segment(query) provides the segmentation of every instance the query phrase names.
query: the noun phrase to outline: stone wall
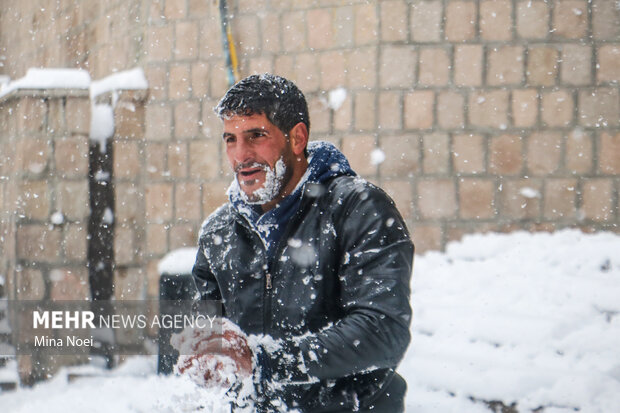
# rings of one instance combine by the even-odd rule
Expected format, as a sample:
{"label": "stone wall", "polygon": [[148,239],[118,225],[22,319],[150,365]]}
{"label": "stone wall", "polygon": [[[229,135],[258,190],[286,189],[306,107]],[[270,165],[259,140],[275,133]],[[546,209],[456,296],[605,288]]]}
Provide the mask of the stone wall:
{"label": "stone wall", "polygon": [[[230,0],[232,29],[242,74],[269,71],[291,78],[304,90],[310,103],[313,139],[326,139],[339,144],[359,174],[382,186],[393,196],[410,226],[419,252],[439,248],[471,231],[551,230],[573,226],[589,230],[618,230],[620,170],[620,12],[614,0],[482,0],[478,1]],[[116,206],[115,247],[118,279],[143,280],[148,296],[157,296],[157,262],[171,249],[195,245],[200,222],[225,200],[224,192],[230,180],[220,136],[221,128],[211,109],[228,87],[222,50],[218,2],[211,0],[142,0],[101,2],[90,0],[61,0],[38,2],[7,0],[0,13],[0,73],[17,78],[30,66],[87,68],[95,80],[116,71],[137,66],[143,67],[151,87],[144,112],[143,140],[117,138],[114,145]],[[329,91],[343,87],[347,97],[337,111],[327,106]],[[117,283],[117,294],[132,294]]]}

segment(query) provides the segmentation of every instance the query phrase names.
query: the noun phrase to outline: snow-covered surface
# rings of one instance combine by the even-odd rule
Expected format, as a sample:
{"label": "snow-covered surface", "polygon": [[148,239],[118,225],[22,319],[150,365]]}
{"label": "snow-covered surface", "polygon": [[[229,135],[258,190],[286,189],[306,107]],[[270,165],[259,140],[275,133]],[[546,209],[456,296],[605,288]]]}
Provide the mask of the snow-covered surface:
{"label": "snow-covered surface", "polygon": [[196,258],[197,248],[193,247],[187,247],[174,250],[170,252],[165,256],[162,259],[158,264],[158,270],[159,274],[190,274]]}
{"label": "snow-covered surface", "polygon": [[[483,403],[469,400],[498,400],[507,405],[515,402],[520,412],[528,412],[540,406],[546,406],[544,413],[554,413],[579,411],[590,413],[620,411],[620,256],[620,236],[607,233],[585,234],[575,231],[563,231],[553,234],[525,233],[478,235],[466,237],[463,242],[450,244],[446,253],[433,252],[416,258],[413,285],[414,324],[412,328],[412,344],[399,370],[408,382],[407,413],[456,412],[463,413],[490,412]],[[154,358],[134,358],[119,369],[110,372],[98,371],[101,377],[80,379],[69,384],[64,373],[47,383],[0,395],[2,413],[87,411],[92,412],[162,412],[217,411],[223,408],[221,391],[200,389],[185,377],[156,377]],[[193,259],[188,256],[175,262]]]}
{"label": "snow-covered surface", "polygon": [[90,86],[90,95],[92,99],[104,93],[122,90],[142,90],[148,88],[148,84],[142,68],[135,68],[130,70],[118,72],[101,79],[92,82]]}
{"label": "snow-covered surface", "polygon": [[113,109],[109,104],[95,104],[91,106],[91,113],[90,130],[89,135],[91,140],[99,143],[101,152],[106,153],[107,139],[113,136],[115,127]]}
{"label": "snow-covered surface", "polygon": [[43,69],[37,68],[30,68],[24,77],[8,83],[4,84],[0,90],[0,97],[8,94],[16,90],[25,89],[89,89],[91,83],[91,79],[89,73],[82,69],[57,69],[47,68]]}

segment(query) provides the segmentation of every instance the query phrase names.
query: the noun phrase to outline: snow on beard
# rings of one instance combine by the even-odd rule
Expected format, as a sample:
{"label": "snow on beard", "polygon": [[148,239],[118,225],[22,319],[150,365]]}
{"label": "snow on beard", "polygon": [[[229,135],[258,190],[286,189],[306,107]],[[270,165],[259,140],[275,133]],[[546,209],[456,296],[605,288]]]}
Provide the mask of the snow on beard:
{"label": "snow on beard", "polygon": [[261,205],[271,201],[279,194],[283,186],[287,168],[282,156],[280,157],[272,170],[267,164],[254,163],[251,167],[261,167],[266,173],[265,180],[262,186],[254,191],[249,195],[241,189],[238,176],[237,174],[235,178],[239,187],[239,194],[244,203],[255,205]]}

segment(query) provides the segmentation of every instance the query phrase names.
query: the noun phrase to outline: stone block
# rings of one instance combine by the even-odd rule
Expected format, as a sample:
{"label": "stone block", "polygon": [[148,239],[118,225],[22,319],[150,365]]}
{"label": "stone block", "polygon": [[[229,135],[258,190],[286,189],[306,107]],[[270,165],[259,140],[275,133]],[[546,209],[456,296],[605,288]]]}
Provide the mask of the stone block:
{"label": "stone block", "polygon": [[408,13],[408,5],[406,1],[402,0],[393,0],[395,1],[383,2],[380,3],[380,13],[381,41],[385,42],[402,41],[408,40],[408,23],[407,19]]}
{"label": "stone block", "polygon": [[[175,26],[175,45],[173,51],[174,60],[183,59],[192,59],[198,57],[198,41],[199,37],[198,35],[199,31],[197,22],[193,21],[178,21]],[[253,26],[246,26],[247,28],[251,28]],[[241,47],[244,44],[240,43]]]}
{"label": "stone block", "polygon": [[379,17],[376,10],[376,4],[372,3],[364,4],[355,5],[355,12],[354,10],[355,20],[354,37],[356,46],[362,46],[370,44],[374,44],[378,41],[379,35],[378,31],[379,21]]}
{"label": "stone block", "polygon": [[334,47],[350,48],[353,47],[355,42],[354,31],[355,27],[354,6],[350,5],[346,5],[343,7],[338,7],[334,8],[333,26],[334,34]]}
{"label": "stone block", "polygon": [[141,223],[144,218],[144,208],[142,192],[138,190],[138,187],[132,182],[119,182],[115,184],[116,191],[115,194],[115,204],[114,208],[115,214],[115,223],[123,223],[127,222],[132,223]]}
{"label": "stone block", "polygon": [[[310,97],[308,100],[309,115],[311,120],[311,130],[316,133],[325,133],[329,132],[330,128],[330,110],[326,106],[324,100],[318,97]],[[365,104],[365,97],[358,102],[361,105]],[[355,98],[357,99],[357,95]],[[374,123],[374,117],[373,120]]]}
{"label": "stone block", "polygon": [[415,251],[417,255],[428,251],[436,250],[440,250],[442,247],[443,231],[441,225],[437,224],[424,224],[416,223],[411,231],[413,241],[415,245]]}
{"label": "stone block", "polygon": [[413,194],[411,181],[407,180],[391,180],[382,182],[382,189],[391,197],[400,213],[405,220],[409,220],[413,218]]}
{"label": "stone block", "polygon": [[445,37],[447,41],[454,42],[465,41],[474,39],[476,35],[476,26],[477,18],[476,3],[472,1],[451,1],[446,3],[445,16]]}
{"label": "stone block", "polygon": [[347,94],[345,99],[340,108],[333,112],[333,126],[335,130],[340,131],[348,131],[352,129],[353,123],[353,98],[351,94]]}
{"label": "stone block", "polygon": [[555,90],[555,91],[542,94],[541,109],[541,116],[544,123],[548,126],[554,126],[561,127],[568,126],[573,123],[574,101],[572,94],[567,90]]}
{"label": "stone block", "polygon": [[176,224],[171,227],[170,234],[170,248],[175,249],[189,247],[194,247],[197,242],[197,234],[195,230],[193,225],[189,224]]}
{"label": "stone block", "polygon": [[523,89],[521,90],[513,90],[512,95],[512,117],[514,126],[519,127],[532,127],[536,125],[538,114],[538,93],[536,89]]}
{"label": "stone block", "polygon": [[72,181],[64,180],[59,182],[56,190],[57,192],[57,207],[60,212],[62,212],[66,219],[73,221],[84,221],[90,215],[90,207],[88,183],[86,180],[78,181]]}
{"label": "stone block", "polygon": [[141,268],[120,268],[114,271],[114,286],[115,284],[114,295],[117,300],[141,300],[146,298],[146,281],[144,273]]}
{"label": "stone block", "polygon": [[202,184],[202,218],[206,217],[216,210],[219,207],[229,201],[226,195],[226,191],[230,184],[230,181],[220,180]]}
{"label": "stone block", "polygon": [[199,183],[184,182],[180,182],[175,184],[175,218],[178,220],[200,220],[201,216],[201,189]]}
{"label": "stone block", "polygon": [[513,26],[512,15],[512,2],[508,0],[484,0],[480,2],[480,34],[482,39],[493,41],[508,41],[512,39],[512,30]]}
{"label": "stone block", "polygon": [[620,82],[620,44],[608,44],[599,46],[597,54],[598,61],[597,70],[597,80],[599,83],[608,82]]}
{"label": "stone block", "polygon": [[366,176],[375,175],[377,171],[377,166],[371,162],[371,153],[377,148],[376,145],[374,136],[370,135],[355,135],[351,136],[344,136],[342,142],[342,151],[347,158],[353,170],[357,172],[359,175]]}
{"label": "stone block", "polygon": [[566,44],[562,46],[561,82],[568,85],[587,85],[591,83],[592,73],[592,65],[591,61],[592,57],[592,48],[586,45]]}
{"label": "stone block", "polygon": [[165,176],[167,173],[165,162],[166,148],[166,144],[154,143],[148,143],[145,148],[145,153],[146,175],[148,179],[153,180],[159,179]]}
{"label": "stone block", "polygon": [[312,9],[307,12],[307,22],[308,44],[309,48],[316,50],[322,50],[327,49],[333,46],[333,34],[332,17],[329,9]]}
{"label": "stone block", "polygon": [[115,131],[115,135],[117,138],[128,139],[144,139],[145,123],[145,108],[141,103],[125,102],[119,102],[114,110]]}
{"label": "stone block", "polygon": [[450,58],[447,50],[439,48],[423,48],[419,53],[419,77],[418,82],[420,85],[435,86],[442,86],[447,85],[450,79],[450,70],[451,66],[450,62]]}
{"label": "stone block", "polygon": [[411,4],[410,19],[410,29],[413,42],[439,42],[442,38],[442,12],[443,6],[441,1],[419,1]]}
{"label": "stone block", "polygon": [[[203,60],[209,60],[215,58],[219,58],[223,57],[222,46],[221,25],[219,17],[211,16],[210,17],[203,19],[199,28],[200,32],[199,33],[200,37],[199,42],[199,57]],[[272,30],[276,31],[280,24],[276,21]]]}
{"label": "stone block", "polygon": [[19,173],[24,173],[28,175],[41,175],[48,171],[51,152],[50,141],[46,139],[32,138],[34,139],[25,138],[17,140],[17,149],[16,158],[14,161],[17,165]]}
{"label": "stone block", "polygon": [[179,99],[185,99],[189,97],[191,93],[191,85],[190,64],[177,64],[170,67],[168,87],[169,89],[169,98],[174,100]]}
{"label": "stone block", "polygon": [[207,138],[218,141],[222,139],[223,126],[222,122],[219,118],[215,113],[213,109],[217,104],[217,101],[213,100],[203,99],[202,102],[202,110],[201,131],[203,135]]}
{"label": "stone block", "polygon": [[503,181],[500,186],[499,197],[499,217],[509,219],[539,219],[541,212],[541,204],[542,184],[540,180],[527,178],[523,179],[513,179]]}
{"label": "stone block", "polygon": [[452,162],[454,170],[457,174],[476,174],[485,172],[485,140],[481,135],[467,134],[453,135],[452,144]]}
{"label": "stone block", "polygon": [[65,111],[66,116],[67,128],[69,132],[84,134],[88,134],[90,129],[90,113],[91,109],[90,102],[86,97],[68,97],[66,101],[66,107]]}
{"label": "stone block", "polygon": [[469,99],[469,121],[471,125],[481,127],[487,127],[505,129],[508,124],[508,92],[504,90],[494,90],[486,92],[475,92],[470,94]]}
{"label": "stone block", "polygon": [[[296,85],[306,94],[319,91],[321,84],[321,69],[319,66],[319,56],[315,53],[301,53],[296,55],[296,64],[295,73]],[[340,79],[344,84],[343,74],[339,72]],[[332,74],[330,73],[325,76],[332,76]]]}
{"label": "stone block", "polygon": [[482,84],[483,62],[483,47],[480,45],[461,45],[459,46],[455,46],[454,55],[454,81],[456,85],[463,86],[479,86]]}
{"label": "stone block", "polygon": [[139,176],[142,166],[140,151],[140,147],[137,141],[117,141],[114,143],[113,154],[114,170],[113,174],[115,178],[134,178]]}
{"label": "stone block", "polygon": [[180,19],[186,17],[187,13],[187,0],[166,0],[164,4],[164,14],[165,18],[171,20],[176,19]]}
{"label": "stone block", "polygon": [[191,88],[192,96],[198,98],[202,98],[208,95],[209,89],[209,65],[204,62],[198,62],[191,65]]}
{"label": "stone block", "polygon": [[605,178],[592,178],[582,180],[582,212],[585,219],[599,222],[610,221],[614,219],[613,190],[613,180]]}
{"label": "stone block", "polygon": [[450,91],[441,91],[437,97],[437,120],[440,127],[444,129],[454,129],[465,127],[464,110],[465,99],[461,93]]}
{"label": "stone block", "polygon": [[379,165],[381,177],[410,177],[421,171],[421,157],[419,137],[415,135],[398,135],[396,136],[383,136],[380,141],[380,147],[385,156],[385,160]]}
{"label": "stone block", "polygon": [[47,133],[50,135],[63,135],[66,130],[65,107],[64,103],[64,99],[58,98],[54,99],[48,99],[47,122]]}
{"label": "stone block", "polygon": [[252,14],[250,15],[235,15],[232,21],[235,45],[237,49],[238,56],[248,57],[257,55],[260,49],[260,33],[258,16]]}
{"label": "stone block", "polygon": [[556,132],[538,132],[531,134],[527,142],[527,173],[534,176],[539,175],[548,175],[556,173],[559,170],[562,150],[562,137],[560,133]]}
{"label": "stone block", "polygon": [[616,133],[602,132],[600,136],[600,141],[598,146],[599,150],[598,152],[599,168],[600,172],[604,174],[620,175],[620,133]]}
{"label": "stone block", "polygon": [[149,26],[146,30],[146,38],[145,47],[146,51],[145,55],[148,61],[152,62],[159,61],[168,61],[171,59],[174,40],[173,25],[169,25],[165,26]]}
{"label": "stone block", "polygon": [[415,71],[417,55],[412,46],[385,46],[381,48],[381,54],[379,71],[380,85],[384,88],[408,88],[412,87],[415,79]]}
{"label": "stone block", "polygon": [[306,39],[306,13],[300,11],[284,12],[281,17],[281,24],[280,28],[281,38],[287,40],[281,44],[283,50],[289,52],[298,51],[300,52],[306,50],[308,46]]}
{"label": "stone block", "polygon": [[566,147],[565,164],[568,171],[573,174],[586,174],[592,172],[593,160],[593,141],[591,133],[579,129],[575,129],[565,137],[566,143]]}
{"label": "stone block", "polygon": [[387,130],[402,129],[402,109],[403,109],[401,93],[399,92],[392,92],[388,91],[379,93],[379,127],[382,130]]}
{"label": "stone block", "polygon": [[543,39],[547,37],[549,32],[549,5],[544,1],[534,1],[526,0],[517,3],[516,20],[516,27],[518,35],[522,38],[527,39]]}
{"label": "stone block", "polygon": [[64,229],[63,246],[66,259],[70,261],[74,261],[85,262],[87,255],[87,232],[86,223],[81,223],[79,224],[65,224]]}
{"label": "stone block", "polygon": [[146,106],[145,119],[146,119],[145,124],[146,127],[145,136],[147,140],[166,140],[170,139],[172,124],[172,109],[170,106],[153,103]]}
{"label": "stone block", "polygon": [[50,284],[50,299],[53,301],[62,301],[66,300],[77,301],[83,301],[90,298],[90,288],[88,280],[88,274],[86,268],[60,268],[58,269],[52,269],[49,274]]}
{"label": "stone block", "polygon": [[33,268],[23,268],[16,270],[17,298],[19,300],[41,300],[45,298],[46,290],[45,281],[41,270]]}
{"label": "stone block", "polygon": [[17,228],[17,258],[25,260],[29,262],[36,262],[49,263],[58,262],[61,258],[61,253],[62,231],[59,227],[50,229],[48,225],[28,225]]}
{"label": "stone block", "polygon": [[620,102],[618,89],[612,88],[600,88],[592,90],[580,90],[579,95],[579,123],[584,126],[589,127],[612,127],[620,125]]}
{"label": "stone block", "polygon": [[511,135],[503,135],[490,138],[489,145],[489,172],[499,175],[515,175],[521,172],[523,165],[523,144],[521,136]]}
{"label": "stone block", "polygon": [[125,228],[121,226],[116,226],[114,230],[114,254],[115,264],[118,266],[130,265],[136,259],[136,250],[137,246],[135,243],[134,231],[130,228]]}
{"label": "stone block", "polygon": [[145,216],[148,222],[158,223],[170,220],[172,217],[172,207],[173,203],[172,190],[172,184],[163,183],[159,184],[147,184],[145,191],[145,205],[146,207]]}
{"label": "stone block", "polygon": [[355,112],[355,130],[373,130],[376,126],[376,120],[375,118],[377,110],[376,105],[376,93],[369,91],[360,91],[355,94],[354,104]]}
{"label": "stone block", "polygon": [[170,176],[174,178],[184,178],[188,176],[188,170],[189,162],[187,144],[183,142],[178,142],[180,143],[172,144],[168,147],[167,156],[167,161],[168,171],[170,172]]}
{"label": "stone block", "polygon": [[550,86],[556,84],[559,63],[558,62],[558,52],[554,47],[538,46],[529,48],[528,53],[527,76],[527,83],[531,85],[544,86]]}
{"label": "stone block", "polygon": [[463,219],[490,219],[494,217],[495,213],[495,182],[489,179],[469,178],[461,178],[459,181],[459,216]]}
{"label": "stone block", "polygon": [[163,100],[167,98],[167,86],[168,82],[167,77],[167,70],[164,64],[152,64],[144,68],[144,73],[149,86],[149,100],[154,101]]}
{"label": "stone block", "polygon": [[347,64],[347,70],[348,84],[351,89],[364,88],[372,88],[376,86],[377,58],[376,48],[356,48],[348,55]]}
{"label": "stone block", "polygon": [[418,210],[421,217],[427,219],[453,218],[457,210],[457,205],[455,191],[455,183],[450,179],[420,179],[417,184],[417,198]]}
{"label": "stone block", "polygon": [[169,250],[167,242],[167,224],[150,224],[146,226],[146,250],[147,254],[157,255],[166,253]]}
{"label": "stone block", "polygon": [[186,100],[187,101],[180,102],[175,105],[174,112],[174,126],[175,136],[177,139],[184,138],[198,137],[199,133],[200,105],[198,101]]}
{"label": "stone block", "polygon": [[346,84],[347,75],[346,66],[346,60],[342,51],[336,51],[332,52],[327,52],[322,54],[319,58],[319,63],[321,79],[321,90],[328,90],[347,85]]}
{"label": "stone block", "polygon": [[442,175],[448,174],[450,170],[450,157],[449,138],[447,134],[441,133],[434,133],[432,134],[424,135],[422,138],[423,153],[422,160],[423,171],[425,175],[437,174]]}
{"label": "stone block", "polygon": [[544,187],[544,204],[543,215],[546,219],[557,220],[573,220],[576,216],[577,179],[546,179]]}
{"label": "stone block", "polygon": [[404,103],[405,125],[406,129],[428,129],[432,127],[434,123],[433,109],[434,103],[434,92],[430,90],[422,90],[406,93]]}
{"label": "stone block", "polygon": [[19,184],[19,194],[15,206],[19,215],[23,215],[25,219],[43,221],[47,220],[50,213],[51,200],[50,199],[50,190],[46,181],[24,181]]}
{"label": "stone block", "polygon": [[603,0],[593,0],[591,8],[592,14],[592,27],[593,37],[598,40],[617,40],[620,36],[620,11],[617,6],[613,1]]}
{"label": "stone block", "polygon": [[585,37],[587,33],[588,23],[588,8],[585,0],[557,0],[554,5],[552,24],[554,36],[562,38],[573,39],[577,39]]}
{"label": "stone block", "polygon": [[[45,120],[47,109],[47,105],[43,99],[34,97],[23,97],[16,103],[16,122],[19,133],[28,132],[42,132],[45,128]],[[67,107],[67,110],[70,109],[74,110],[79,109],[83,108],[75,103],[76,97],[71,100],[71,106]],[[75,130],[75,116],[71,116],[71,131]],[[79,122],[78,126],[82,126],[84,124]],[[86,130],[84,131],[88,132],[88,121]],[[70,116],[68,113],[66,117]]]}
{"label": "stone block", "polygon": [[492,85],[517,85],[521,83],[523,78],[523,68],[524,64],[523,57],[523,48],[519,46],[504,46],[497,48],[493,48],[489,51],[488,56],[487,84]]}
{"label": "stone block", "polygon": [[221,168],[219,159],[220,147],[220,141],[202,140],[201,141],[190,142],[189,153],[190,177],[201,179],[212,179],[218,176]]}

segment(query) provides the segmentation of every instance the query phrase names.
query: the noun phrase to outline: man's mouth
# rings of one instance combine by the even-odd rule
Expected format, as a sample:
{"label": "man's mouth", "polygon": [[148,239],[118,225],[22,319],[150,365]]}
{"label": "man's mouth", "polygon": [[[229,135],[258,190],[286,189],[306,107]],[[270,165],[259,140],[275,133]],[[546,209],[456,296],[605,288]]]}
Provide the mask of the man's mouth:
{"label": "man's mouth", "polygon": [[245,180],[250,179],[254,179],[258,173],[262,172],[265,170],[262,168],[245,168],[247,169],[242,169],[238,172],[241,177]]}

